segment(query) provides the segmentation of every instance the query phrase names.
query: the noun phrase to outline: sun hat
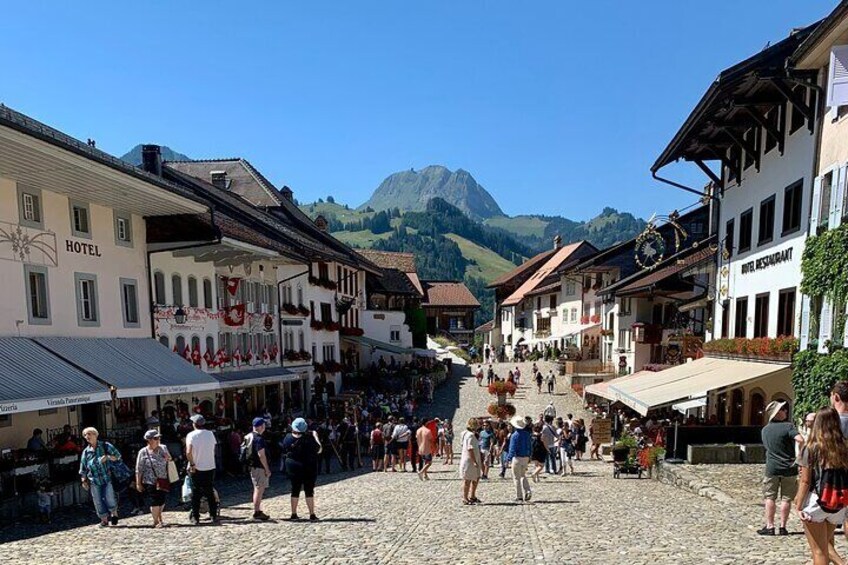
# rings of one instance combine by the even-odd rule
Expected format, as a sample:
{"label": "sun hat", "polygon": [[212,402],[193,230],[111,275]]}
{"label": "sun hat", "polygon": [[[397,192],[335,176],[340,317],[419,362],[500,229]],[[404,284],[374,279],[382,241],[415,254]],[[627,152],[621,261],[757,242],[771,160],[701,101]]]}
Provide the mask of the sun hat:
{"label": "sun hat", "polygon": [[153,429],[150,430],[146,431],[144,435],[144,440],[147,441],[161,437],[160,431]]}
{"label": "sun hat", "polygon": [[778,413],[788,404],[784,401],[775,401],[777,400],[771,402],[767,405],[766,410],[767,419],[770,423]]}
{"label": "sun hat", "polygon": [[201,425],[205,424],[205,419],[203,415],[199,414],[194,414],[196,415],[191,416],[190,420],[197,425]]}
{"label": "sun hat", "polygon": [[255,428],[266,425],[266,421],[264,418],[260,417],[255,417],[252,422],[252,426]]}
{"label": "sun hat", "polygon": [[300,433],[306,432],[308,427],[306,421],[302,418],[296,418],[291,425],[293,431]]}
{"label": "sun hat", "polygon": [[524,417],[516,415],[510,419],[510,424],[516,429],[523,429],[526,427],[526,423]]}

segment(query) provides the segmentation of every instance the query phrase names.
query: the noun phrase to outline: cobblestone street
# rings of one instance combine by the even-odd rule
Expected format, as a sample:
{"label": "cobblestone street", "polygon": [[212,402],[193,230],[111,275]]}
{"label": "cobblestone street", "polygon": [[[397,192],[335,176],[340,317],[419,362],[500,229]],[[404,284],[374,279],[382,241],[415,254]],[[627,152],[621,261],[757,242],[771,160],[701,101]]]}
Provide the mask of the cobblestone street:
{"label": "cobblestone street", "polygon": [[[478,493],[483,506],[462,506],[457,465],[448,467],[438,462],[431,482],[422,482],[412,473],[359,473],[318,487],[316,497],[320,523],[290,523],[281,519],[289,515],[288,483],[275,474],[274,486],[264,506],[273,521],[259,524],[250,520],[249,485],[223,493],[222,526],[189,527],[185,512],[170,512],[166,516],[172,527],[153,531],[149,515],[123,519],[117,528],[79,527],[19,538],[2,546],[3,563],[312,563],[549,563],[602,564],[804,563],[807,548],[797,520],[790,523],[791,536],[765,539],[754,534],[762,512],[757,500],[724,505],[651,480],[613,479],[609,463],[577,462],[577,476],[544,479],[534,487],[532,503],[516,505],[511,475],[481,483]],[[470,378],[453,378],[437,391],[435,406],[425,414],[454,417],[457,438],[467,417],[484,414],[490,396]],[[536,416],[551,398],[524,383],[514,400],[520,412]],[[579,409],[580,400],[561,385],[554,399],[559,414]],[[846,547],[840,535],[839,548]]]}

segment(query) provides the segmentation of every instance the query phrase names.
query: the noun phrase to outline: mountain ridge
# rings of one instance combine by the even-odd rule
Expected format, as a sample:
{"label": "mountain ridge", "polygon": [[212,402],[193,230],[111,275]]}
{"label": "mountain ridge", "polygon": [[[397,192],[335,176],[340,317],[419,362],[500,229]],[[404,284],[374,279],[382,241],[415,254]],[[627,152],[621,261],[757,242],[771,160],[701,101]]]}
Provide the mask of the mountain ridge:
{"label": "mountain ridge", "polygon": [[[143,144],[139,144],[118,158],[134,166],[142,166],[142,150]],[[191,160],[191,158],[166,146],[161,146],[161,153],[163,161],[186,161]]]}

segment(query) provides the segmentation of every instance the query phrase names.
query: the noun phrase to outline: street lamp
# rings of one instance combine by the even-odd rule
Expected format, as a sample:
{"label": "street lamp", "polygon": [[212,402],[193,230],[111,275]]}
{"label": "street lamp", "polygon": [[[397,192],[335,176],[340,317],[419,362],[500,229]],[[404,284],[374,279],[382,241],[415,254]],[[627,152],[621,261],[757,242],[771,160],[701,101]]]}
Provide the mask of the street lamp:
{"label": "street lamp", "polygon": [[186,322],[187,314],[180,305],[174,314],[174,318],[177,325],[182,325]]}

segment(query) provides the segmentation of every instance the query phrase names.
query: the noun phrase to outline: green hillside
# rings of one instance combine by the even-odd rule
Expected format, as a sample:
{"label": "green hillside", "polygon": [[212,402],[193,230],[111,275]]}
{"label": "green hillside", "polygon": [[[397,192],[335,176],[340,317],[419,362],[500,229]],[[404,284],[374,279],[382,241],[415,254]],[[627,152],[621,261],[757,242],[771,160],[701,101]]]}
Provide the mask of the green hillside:
{"label": "green hillside", "polygon": [[500,216],[487,219],[483,223],[488,226],[503,229],[518,236],[543,237],[549,222],[537,216],[518,216],[514,217]]}
{"label": "green hillside", "polygon": [[450,233],[445,236],[456,243],[459,247],[463,256],[471,262],[466,268],[465,274],[468,276],[478,277],[483,279],[488,282],[509,271],[515,268],[514,264],[500,256],[491,250],[480,246],[462,237],[455,234]]}

